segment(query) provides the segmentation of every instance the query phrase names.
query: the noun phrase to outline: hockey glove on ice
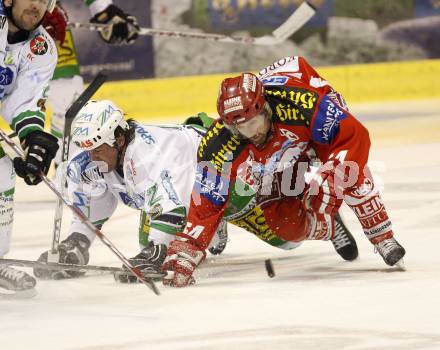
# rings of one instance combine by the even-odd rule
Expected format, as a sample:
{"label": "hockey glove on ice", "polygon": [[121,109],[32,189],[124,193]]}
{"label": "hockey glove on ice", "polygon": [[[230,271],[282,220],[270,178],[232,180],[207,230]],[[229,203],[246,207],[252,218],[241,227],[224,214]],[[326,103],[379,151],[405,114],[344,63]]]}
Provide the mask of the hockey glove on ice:
{"label": "hockey glove on ice", "polygon": [[[131,264],[145,274],[151,273],[152,274],[161,274],[161,266],[165,259],[167,254],[167,246],[164,244],[155,245],[151,241],[148,246],[142,250],[139,254],[129,260]],[[138,278],[130,273],[124,265],[123,269],[127,271],[126,273],[122,272],[116,272],[114,275],[115,280],[122,283],[138,283]]]}
{"label": "hockey glove on ice", "polygon": [[22,178],[29,185],[36,185],[42,181],[42,179],[39,175],[41,172],[46,175],[50,167],[51,162],[55,156],[59,147],[57,138],[46,132],[37,130],[30,133],[26,136],[22,142],[22,146],[26,153],[26,155],[24,160],[18,157],[13,160],[15,170],[17,175]]}
{"label": "hockey glove on ice", "polygon": [[136,18],[125,13],[121,9],[114,5],[109,5],[105,10],[96,14],[90,21],[92,23],[105,24],[109,25],[99,32],[102,40],[110,44],[131,44],[138,38],[139,27]]}
{"label": "hockey glove on ice", "polygon": [[170,244],[168,248],[167,256],[163,265],[162,270],[168,273],[166,277],[163,278],[163,284],[174,287],[184,287],[194,283],[193,273],[196,267],[204,260],[206,253],[196,246],[189,242],[173,240]]}
{"label": "hockey glove on ice", "polygon": [[[88,250],[90,246],[90,241],[86,236],[80,233],[74,232],[58,245],[58,261],[55,262],[67,264],[86,265],[89,261],[89,254]],[[81,276],[85,274],[85,272],[72,270],[52,271],[47,269],[43,269],[38,267],[34,267],[34,275],[39,278],[46,279],[58,279],[73,278]],[[48,262],[48,257],[51,252],[44,252],[38,259],[39,262]]]}
{"label": "hockey glove on ice", "polygon": [[66,29],[68,21],[68,17],[66,12],[58,3],[54,9],[51,13],[47,12],[46,13],[43,19],[42,25],[51,36],[55,40],[62,44],[64,43],[66,35]]}

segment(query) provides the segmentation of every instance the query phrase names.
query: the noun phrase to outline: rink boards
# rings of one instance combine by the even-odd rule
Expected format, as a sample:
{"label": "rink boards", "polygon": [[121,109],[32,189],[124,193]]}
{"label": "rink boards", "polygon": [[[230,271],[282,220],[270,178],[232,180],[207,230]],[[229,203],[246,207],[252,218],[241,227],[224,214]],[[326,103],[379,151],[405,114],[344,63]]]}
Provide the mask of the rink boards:
{"label": "rink boards", "polygon": [[[215,116],[216,102],[219,84],[224,78],[234,73],[226,74],[161,79],[109,82],[104,85],[96,97],[102,99],[110,99],[116,102],[126,113],[128,117],[144,121],[179,120],[198,112],[203,111]],[[343,94],[349,104],[386,101],[414,100],[440,97],[440,60],[417,61],[352,65],[333,67],[322,67],[318,68],[319,73],[323,76],[338,90]],[[0,127],[6,127],[4,121],[0,119]]]}
{"label": "rink boards", "polygon": [[[318,68],[319,73],[324,77],[339,91],[343,94],[349,104],[380,101],[411,100],[436,97],[440,96],[440,60],[426,60],[420,61],[387,63],[352,65],[336,67],[322,67]],[[216,115],[216,102],[219,85],[223,79],[235,73],[219,75],[212,75],[163,79],[116,82],[106,84],[98,94],[99,98],[109,98],[119,103],[129,116],[143,120],[152,119],[156,120],[172,118],[179,116],[185,117],[201,111]]]}

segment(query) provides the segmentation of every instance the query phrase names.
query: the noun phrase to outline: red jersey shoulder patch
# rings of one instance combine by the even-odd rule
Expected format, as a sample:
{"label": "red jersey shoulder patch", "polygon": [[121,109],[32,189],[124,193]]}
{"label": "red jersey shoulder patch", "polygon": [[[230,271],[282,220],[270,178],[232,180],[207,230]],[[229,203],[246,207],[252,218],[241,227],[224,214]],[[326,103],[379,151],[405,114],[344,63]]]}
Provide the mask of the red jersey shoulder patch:
{"label": "red jersey shoulder patch", "polygon": [[36,55],[44,55],[48,50],[48,44],[44,37],[40,35],[37,36],[31,40],[30,45],[31,52]]}

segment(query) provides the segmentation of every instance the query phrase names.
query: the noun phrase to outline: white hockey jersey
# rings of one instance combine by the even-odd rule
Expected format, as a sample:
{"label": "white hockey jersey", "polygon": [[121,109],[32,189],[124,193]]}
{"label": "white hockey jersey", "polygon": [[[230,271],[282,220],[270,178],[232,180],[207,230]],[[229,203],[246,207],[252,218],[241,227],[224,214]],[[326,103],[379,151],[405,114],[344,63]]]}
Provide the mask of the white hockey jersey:
{"label": "white hockey jersey", "polygon": [[3,117],[17,133],[21,139],[29,133],[35,130],[43,130],[45,119],[45,103],[47,98],[49,82],[53,75],[57,60],[57,50],[53,40],[41,26],[32,32],[26,40],[15,43],[8,43],[8,22],[2,2],[0,2],[0,92],[1,107],[0,113]]}
{"label": "white hockey jersey", "polygon": [[[71,201],[77,207],[95,224],[100,226],[113,214],[119,202],[135,209],[142,210],[146,212],[150,220],[149,240],[155,243],[167,243],[172,240],[177,231],[182,230],[186,222],[186,217],[195,176],[195,171],[197,159],[196,153],[201,137],[199,133],[190,127],[182,126],[149,126],[131,122],[135,129],[135,137],[127,147],[123,162],[123,176],[116,171],[105,173],[100,172],[96,163],[91,161],[88,151],[82,151],[71,157],[67,168],[68,190]],[[84,234],[92,241],[95,235],[74,216],[68,233],[79,232]]]}

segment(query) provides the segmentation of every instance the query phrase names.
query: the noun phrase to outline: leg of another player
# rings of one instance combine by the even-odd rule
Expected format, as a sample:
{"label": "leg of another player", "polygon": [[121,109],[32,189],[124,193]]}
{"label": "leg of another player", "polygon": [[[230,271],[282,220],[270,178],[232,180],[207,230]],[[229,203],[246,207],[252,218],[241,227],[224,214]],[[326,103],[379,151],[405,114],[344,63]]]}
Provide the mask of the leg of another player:
{"label": "leg of another player", "polygon": [[[10,248],[10,244],[13,222],[14,211],[13,206],[13,198],[15,187],[15,175],[11,160],[5,154],[1,146],[0,147],[0,258],[7,254]],[[22,291],[32,289],[36,286],[36,281],[33,277],[22,271],[13,268],[7,265],[0,263],[0,288],[2,288],[13,291]]]}

